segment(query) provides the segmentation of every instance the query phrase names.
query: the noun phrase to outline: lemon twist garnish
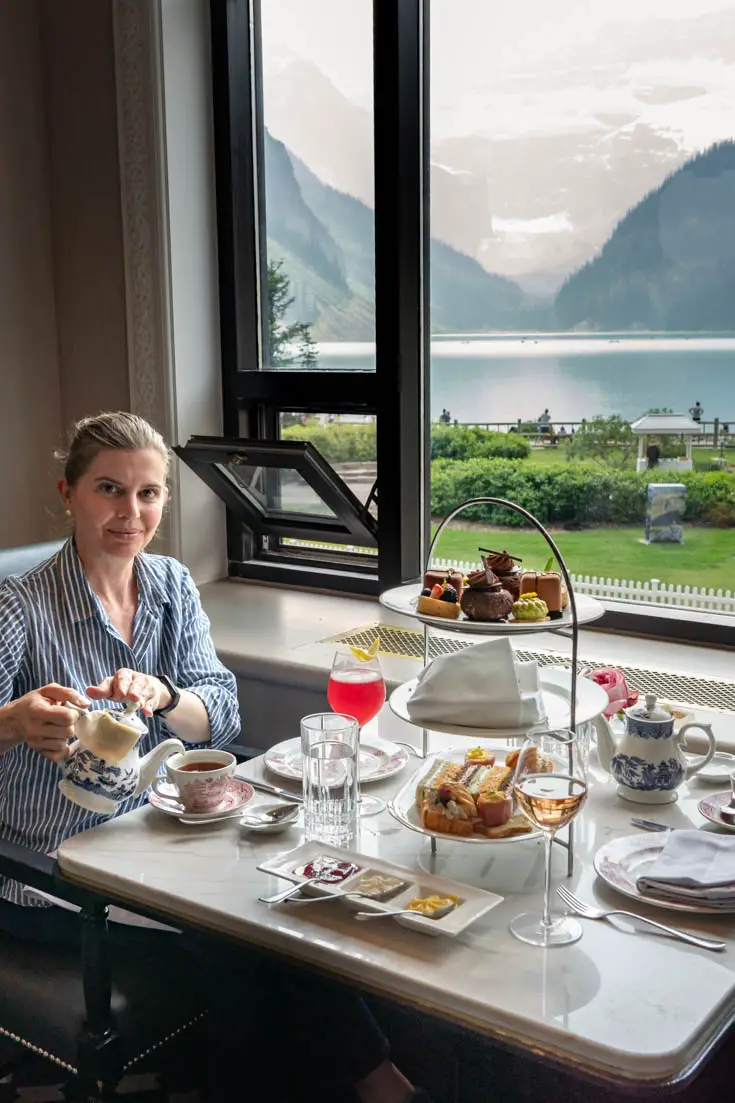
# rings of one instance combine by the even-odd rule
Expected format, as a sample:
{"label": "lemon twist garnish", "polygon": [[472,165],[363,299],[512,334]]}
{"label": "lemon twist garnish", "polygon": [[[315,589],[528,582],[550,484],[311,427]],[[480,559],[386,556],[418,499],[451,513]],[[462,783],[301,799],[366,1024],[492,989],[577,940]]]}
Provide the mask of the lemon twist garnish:
{"label": "lemon twist garnish", "polygon": [[350,650],[357,659],[361,662],[370,662],[375,658],[378,653],[380,645],[380,637],[376,636],[369,648],[367,649],[356,647],[350,645]]}

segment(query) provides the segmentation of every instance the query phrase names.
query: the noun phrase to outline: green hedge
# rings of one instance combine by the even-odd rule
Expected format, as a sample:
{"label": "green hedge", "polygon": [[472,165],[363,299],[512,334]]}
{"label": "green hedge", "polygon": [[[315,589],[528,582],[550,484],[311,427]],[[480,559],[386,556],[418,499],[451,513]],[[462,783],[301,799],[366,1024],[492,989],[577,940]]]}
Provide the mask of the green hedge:
{"label": "green hedge", "polygon": [[491,458],[524,459],[530,455],[530,445],[525,438],[515,433],[503,433],[486,430],[476,427],[452,426],[434,423],[431,428],[431,459],[467,460],[474,458]]}
{"label": "green hedge", "polygon": [[[465,460],[475,458],[526,459],[530,453],[530,446],[523,437],[475,428],[434,424],[431,429],[431,459]],[[322,425],[318,424],[294,425],[282,430],[282,439],[311,442],[326,460],[333,463],[356,461],[374,461],[376,457],[376,432],[374,423],[335,423]]]}
{"label": "green hedge", "polygon": [[376,428],[374,423],[335,423],[324,425],[297,425],[288,427],[281,432],[282,439],[304,441],[310,442],[320,452],[324,459],[332,463],[356,461],[374,461],[376,457]]}
{"label": "green hedge", "polygon": [[[662,473],[634,472],[601,469],[598,465],[585,463],[563,464],[545,467],[518,464],[501,459],[454,461],[440,459],[432,462],[431,485],[431,512],[439,518],[469,498],[487,495],[504,498],[523,506],[545,524],[622,524],[642,523],[645,516],[648,482],[663,482]],[[679,472],[671,481],[681,482],[687,485],[686,521],[703,521],[725,526],[735,524],[735,477],[724,473]],[[525,523],[520,516],[499,507],[478,506],[466,510],[462,519],[517,526]]]}

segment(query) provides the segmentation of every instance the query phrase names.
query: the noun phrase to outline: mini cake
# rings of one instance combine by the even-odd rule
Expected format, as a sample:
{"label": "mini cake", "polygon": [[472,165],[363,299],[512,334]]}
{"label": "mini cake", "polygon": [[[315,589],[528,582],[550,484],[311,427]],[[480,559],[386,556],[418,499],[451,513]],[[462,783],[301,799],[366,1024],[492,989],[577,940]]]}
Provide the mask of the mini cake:
{"label": "mini cake", "polygon": [[520,595],[534,593],[547,604],[550,619],[559,619],[562,615],[563,603],[561,577],[557,572],[537,572],[525,571],[521,573],[520,588]]}
{"label": "mini cake", "polygon": [[546,619],[549,611],[546,602],[539,598],[536,593],[528,593],[512,604],[512,611],[516,620],[525,622],[542,621]]}
{"label": "mini cake", "polygon": [[[502,553],[490,552],[483,556],[483,563],[496,574],[504,589],[509,592],[514,601],[520,597],[520,587],[521,571],[512,557],[505,549]],[[478,549],[482,552],[486,549]]]}
{"label": "mini cake", "polygon": [[431,569],[424,574],[423,587],[430,590],[436,585],[443,587],[445,583],[454,588],[458,596],[458,601],[461,596],[464,585],[464,574],[458,570],[445,570]]}
{"label": "mini cake", "polygon": [[485,827],[496,827],[507,823],[510,819],[513,812],[513,803],[511,797],[505,792],[498,790],[492,790],[480,794],[477,800],[477,807],[479,815]]}
{"label": "mini cake", "polygon": [[417,603],[417,611],[425,615],[450,619],[455,619],[459,617],[460,609],[457,592],[452,586],[436,584],[430,589],[424,588],[419,596]]}
{"label": "mini cake", "polygon": [[478,765],[493,766],[495,763],[495,755],[481,746],[476,746],[465,753],[465,763],[468,765]]}
{"label": "mini cake", "polygon": [[481,622],[497,622],[508,616],[512,607],[512,597],[490,569],[476,572],[469,576],[468,584],[463,593],[460,603],[462,610],[469,620]]}

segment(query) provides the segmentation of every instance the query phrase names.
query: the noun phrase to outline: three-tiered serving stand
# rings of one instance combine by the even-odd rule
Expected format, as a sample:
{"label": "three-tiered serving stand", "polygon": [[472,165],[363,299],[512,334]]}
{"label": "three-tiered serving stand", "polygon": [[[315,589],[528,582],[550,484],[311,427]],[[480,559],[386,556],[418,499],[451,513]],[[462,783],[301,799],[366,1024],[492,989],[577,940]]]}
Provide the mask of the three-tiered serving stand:
{"label": "three-tiered serving stand", "polygon": [[[571,638],[572,644],[569,730],[577,737],[578,634],[580,624],[592,622],[603,615],[604,607],[595,599],[576,594],[565,562],[554,540],[544,526],[529,512],[520,506],[507,500],[490,496],[484,496],[467,500],[446,516],[436,530],[428,552],[426,570],[430,570],[434,551],[445,529],[458,514],[471,507],[484,505],[504,507],[519,514],[541,534],[550,548],[558,564],[568,592],[568,607],[559,619],[537,622],[520,621],[500,622],[481,622],[428,616],[417,612],[416,602],[422,588],[422,583],[399,586],[380,594],[380,603],[391,611],[418,619],[424,626],[423,662],[425,668],[430,660],[430,628],[479,636],[502,635],[512,636],[552,632]],[[555,836],[555,841],[567,850],[567,872],[570,877],[573,870],[574,844],[574,821],[568,825],[566,840]],[[429,732],[423,724],[416,723],[422,730],[422,757],[427,757]],[[436,854],[436,837],[431,835],[431,853]],[[415,723],[402,711],[402,718],[410,723]]]}

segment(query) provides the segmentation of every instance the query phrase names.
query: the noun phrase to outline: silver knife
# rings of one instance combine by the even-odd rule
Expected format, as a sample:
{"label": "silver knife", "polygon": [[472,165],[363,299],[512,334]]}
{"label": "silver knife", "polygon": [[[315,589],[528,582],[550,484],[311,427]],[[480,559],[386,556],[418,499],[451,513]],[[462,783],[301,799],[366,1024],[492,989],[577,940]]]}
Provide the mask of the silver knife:
{"label": "silver knife", "polygon": [[657,832],[666,832],[674,830],[673,828],[655,821],[633,817],[630,822],[634,825],[648,831]]}
{"label": "silver knife", "polygon": [[303,803],[303,796],[299,794],[278,787],[266,782],[252,779],[253,778],[243,777],[241,779],[251,785],[255,790],[264,792],[292,802]]}

